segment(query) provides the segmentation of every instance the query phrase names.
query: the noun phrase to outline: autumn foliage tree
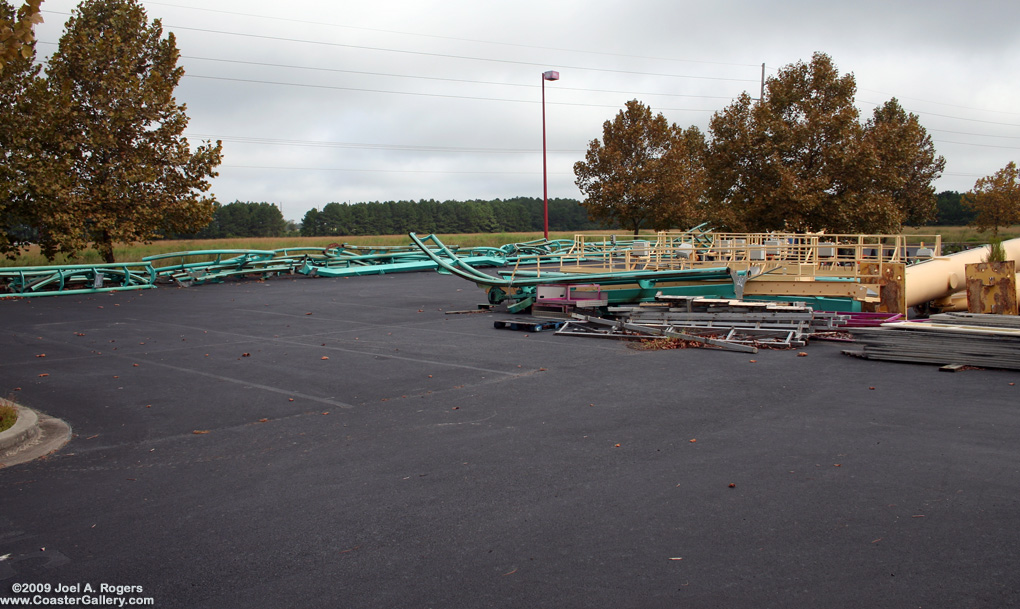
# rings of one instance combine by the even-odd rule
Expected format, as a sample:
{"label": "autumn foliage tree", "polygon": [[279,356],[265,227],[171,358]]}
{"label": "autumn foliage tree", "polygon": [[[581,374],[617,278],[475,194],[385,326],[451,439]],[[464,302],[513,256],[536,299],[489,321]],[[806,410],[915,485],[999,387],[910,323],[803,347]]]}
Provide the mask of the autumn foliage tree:
{"label": "autumn foliage tree", "polygon": [[710,194],[721,220],[732,228],[747,230],[805,230],[823,228],[837,212],[837,205],[854,196],[852,184],[846,183],[862,131],[853,101],[855,86],[852,76],[841,77],[829,63],[817,61],[810,65],[799,63],[786,68],[767,82],[766,102],[754,103],[746,93],[711,119],[710,130],[713,136],[713,152],[709,162]]}
{"label": "autumn foliage tree", "polygon": [[613,120],[603,123],[603,139],[590,141],[585,159],[574,164],[577,185],[585,197],[584,203],[592,220],[608,225],[620,225],[637,233],[644,228],[661,230],[678,227],[686,228],[699,217],[705,178],[704,169],[705,139],[696,127],[684,130],[668,123],[661,113],[653,117],[651,109],[633,99]]}
{"label": "autumn foliage tree", "polygon": [[978,213],[972,223],[982,231],[992,229],[993,238],[998,238],[998,227],[1005,227],[1020,223],[1020,172],[1015,162],[1009,162],[1004,168],[989,176],[983,177],[977,180],[973,190],[963,195],[964,206]]}
{"label": "autumn foliage tree", "polygon": [[907,113],[895,98],[878,107],[864,124],[855,103],[856,85],[853,74],[841,74],[828,56],[817,52],[810,63],[799,62],[785,67],[767,81],[764,99],[755,101],[746,93],[711,118],[708,140],[694,127],[682,131],[635,100],[603,127],[603,141],[591,141],[584,161],[575,164],[576,180],[592,218],[634,229],[686,227],[708,219],[717,227],[746,231],[819,231],[857,233],[897,232],[908,222],[919,223],[933,220],[938,206],[933,185],[945,168],[945,160],[936,154],[932,140],[915,115]]}
{"label": "autumn foliage tree", "polygon": [[[18,144],[26,125],[27,92],[38,69],[31,69],[31,52],[27,58],[18,53],[9,59],[4,57],[9,67],[0,73],[0,128],[0,253],[9,254],[15,250],[20,243],[19,232],[25,225],[26,200],[24,195],[23,180],[19,179]],[[13,16],[13,9],[5,2],[0,2],[0,24],[8,23]]]}
{"label": "autumn foliage tree", "polygon": [[214,198],[204,195],[221,159],[221,143],[200,145],[193,151],[182,134],[188,122],[185,105],[176,103],[173,92],[183,74],[173,33],[164,37],[160,20],[149,23],[145,11],[136,0],[86,0],[75,10],[47,67],[48,103],[52,109],[53,139],[64,143],[67,167],[54,166],[38,168],[60,187],[49,193],[53,201],[50,211],[62,213],[57,222],[41,217],[43,249],[49,256],[59,250],[72,253],[92,244],[107,262],[114,262],[113,246],[116,242],[149,241],[166,232],[187,233],[199,230],[212,219]]}
{"label": "autumn foliage tree", "polygon": [[[38,219],[45,204],[43,200],[57,185],[45,177],[48,172],[40,169],[51,165],[50,161],[60,162],[61,154],[49,154],[48,141],[60,141],[56,138],[51,138],[53,121],[45,92],[45,82],[39,78],[40,69],[34,62],[34,42],[29,42],[20,47],[19,52],[9,57],[5,68],[0,74],[0,253],[13,259],[23,246],[38,239]],[[14,11],[8,3],[0,1],[0,22],[14,20]]]}
{"label": "autumn foliage tree", "polygon": [[936,155],[931,140],[915,115],[905,113],[894,98],[877,109],[869,122],[862,124],[854,100],[856,85],[852,74],[841,75],[827,54],[816,53],[809,65],[801,62],[787,66],[767,81],[765,99],[753,102],[746,93],[712,118],[709,130],[713,140],[708,158],[708,195],[713,207],[713,218],[720,224],[739,230],[778,230],[848,232],[897,232],[905,221],[932,220],[936,206],[932,182],[942,174],[944,159]]}
{"label": "autumn foliage tree", "polygon": [[7,64],[18,59],[30,59],[34,54],[34,26],[44,21],[40,13],[42,0],[26,0],[16,13],[6,1],[0,2],[0,74],[3,73]]}
{"label": "autumn foliage tree", "polygon": [[[905,111],[894,97],[875,109],[872,116],[865,125],[865,149],[868,155],[868,165],[872,170],[869,176],[872,196],[884,211],[879,217],[878,226],[887,229],[898,229],[903,223],[921,224],[935,221],[938,206],[933,184],[945,169],[945,159],[936,153],[931,137],[920,123],[917,115]],[[858,224],[866,225],[868,218],[858,218]]]}

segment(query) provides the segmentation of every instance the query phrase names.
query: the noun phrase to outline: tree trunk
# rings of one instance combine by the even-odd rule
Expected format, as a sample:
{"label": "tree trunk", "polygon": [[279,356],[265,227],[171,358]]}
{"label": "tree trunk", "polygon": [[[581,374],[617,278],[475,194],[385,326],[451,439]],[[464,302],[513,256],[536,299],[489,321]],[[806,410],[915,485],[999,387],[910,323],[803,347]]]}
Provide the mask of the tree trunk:
{"label": "tree trunk", "polygon": [[104,229],[100,243],[98,243],[98,250],[105,263],[114,263],[115,261],[112,238],[106,230]]}

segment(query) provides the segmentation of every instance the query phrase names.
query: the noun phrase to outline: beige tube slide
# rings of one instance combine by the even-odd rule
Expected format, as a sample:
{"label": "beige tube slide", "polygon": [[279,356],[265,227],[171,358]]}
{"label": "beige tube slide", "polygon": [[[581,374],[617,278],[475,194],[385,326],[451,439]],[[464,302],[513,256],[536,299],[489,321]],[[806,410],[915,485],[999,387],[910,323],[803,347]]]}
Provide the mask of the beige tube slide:
{"label": "beige tube slide", "polygon": [[[949,297],[958,292],[966,290],[965,264],[984,262],[989,252],[989,245],[983,247],[939,257],[907,267],[905,280],[906,306],[916,306],[927,302]],[[1020,238],[1003,242],[1007,260],[1020,261]]]}

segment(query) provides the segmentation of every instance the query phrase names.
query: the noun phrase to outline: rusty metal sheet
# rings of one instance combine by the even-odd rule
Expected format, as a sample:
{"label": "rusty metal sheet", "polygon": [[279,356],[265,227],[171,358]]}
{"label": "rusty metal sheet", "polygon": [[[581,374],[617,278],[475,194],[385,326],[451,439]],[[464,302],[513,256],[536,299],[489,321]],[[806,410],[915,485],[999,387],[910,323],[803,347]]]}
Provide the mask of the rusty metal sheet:
{"label": "rusty metal sheet", "polygon": [[1016,277],[1016,261],[1009,260],[1004,262],[986,262],[967,264],[965,268],[968,308],[968,312],[1010,315],[1018,315]]}
{"label": "rusty metal sheet", "polygon": [[905,285],[906,265],[902,263],[861,263],[861,270],[862,280],[866,280],[877,288],[881,302],[874,308],[874,312],[885,312],[895,314],[906,314],[907,310]]}

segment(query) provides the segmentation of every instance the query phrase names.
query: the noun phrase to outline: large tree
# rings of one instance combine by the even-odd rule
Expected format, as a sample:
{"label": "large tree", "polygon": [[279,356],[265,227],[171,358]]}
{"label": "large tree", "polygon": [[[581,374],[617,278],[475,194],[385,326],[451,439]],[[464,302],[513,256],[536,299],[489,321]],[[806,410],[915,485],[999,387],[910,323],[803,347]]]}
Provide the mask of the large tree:
{"label": "large tree", "polygon": [[[894,98],[875,109],[873,115],[865,125],[865,142],[873,170],[870,175],[871,197],[882,208],[877,225],[889,228],[899,228],[903,223],[922,224],[933,221],[937,214],[937,203],[933,183],[942,173],[945,167],[945,159],[936,153],[931,137],[920,123],[917,115],[905,111]],[[857,220],[862,226],[868,224],[870,218],[862,217]]]}
{"label": "large tree", "polygon": [[15,12],[5,0],[0,5],[0,75],[4,72],[7,64],[18,59],[30,59],[34,54],[34,26],[43,21],[40,11],[40,6],[43,0],[25,0],[24,4]]}
{"label": "large tree", "polygon": [[856,86],[853,74],[841,75],[827,54],[816,53],[809,65],[801,62],[785,67],[767,81],[765,98],[754,102],[746,93],[711,119],[712,146],[708,159],[709,180],[708,191],[715,220],[733,229],[850,232],[882,232],[899,230],[905,219],[927,219],[934,211],[934,194],[930,184],[940,175],[945,161],[936,156],[929,137],[914,115],[907,115],[894,99],[881,107],[864,126],[854,102]]}
{"label": "large tree", "polygon": [[698,218],[704,183],[704,155],[706,147],[703,135],[694,126],[686,131],[668,123],[662,113],[653,116],[650,108],[633,99],[614,119],[603,124],[603,139],[591,140],[584,160],[574,164],[576,184],[585,196],[584,204],[591,219],[606,225],[620,225],[637,233],[642,229],[686,228]]}
{"label": "large tree", "polygon": [[982,231],[992,229],[994,238],[998,238],[998,227],[1006,227],[1020,223],[1020,172],[1015,162],[1010,162],[1002,169],[998,170],[995,174],[978,179],[973,190],[963,196],[964,205],[977,213],[972,223]]}
{"label": "large tree", "polygon": [[187,125],[186,107],[175,100],[173,92],[183,74],[173,33],[164,36],[160,20],[149,21],[143,8],[134,0],[86,0],[74,12],[51,60],[46,71],[52,103],[57,109],[60,138],[73,144],[70,170],[63,178],[67,187],[58,199],[64,210],[72,212],[77,222],[72,227],[59,227],[43,242],[50,252],[58,248],[75,251],[84,243],[93,244],[107,262],[114,262],[113,247],[115,242],[148,241],[166,233],[193,233],[207,224],[212,218],[214,198],[202,194],[209,190],[209,181],[221,160],[221,142],[199,146],[193,150],[182,133]]}
{"label": "large tree", "polygon": [[[39,77],[40,70],[34,59],[34,43],[30,42],[21,47],[22,51],[10,59],[4,71],[0,73],[0,253],[14,259],[23,246],[45,239],[53,227],[70,226],[73,214],[64,207],[55,204],[57,194],[61,193],[69,165],[67,160],[74,146],[62,138],[56,128],[58,122],[44,80]],[[0,2],[0,19],[12,19],[15,11],[5,2]],[[49,218],[45,224],[39,220],[44,217]]]}
{"label": "large tree", "polygon": [[[38,71],[32,64],[34,45],[30,44],[23,47],[29,50],[26,58],[20,52],[9,57],[3,56],[8,65],[0,74],[0,253],[13,256],[21,242],[28,241],[27,230],[28,223],[26,215],[27,210],[26,185],[23,176],[23,164],[26,157],[21,153],[28,138],[30,126],[28,95]],[[12,20],[15,12],[7,2],[0,2],[0,27]]]}

